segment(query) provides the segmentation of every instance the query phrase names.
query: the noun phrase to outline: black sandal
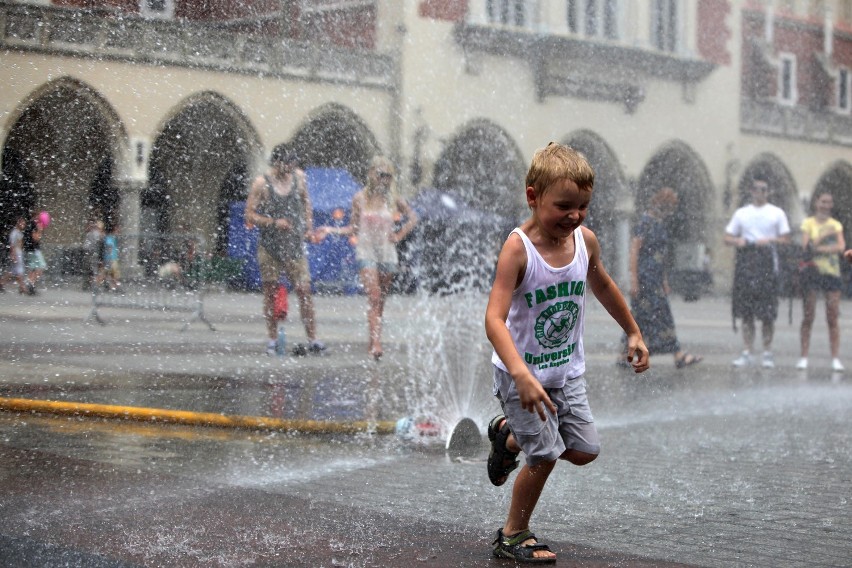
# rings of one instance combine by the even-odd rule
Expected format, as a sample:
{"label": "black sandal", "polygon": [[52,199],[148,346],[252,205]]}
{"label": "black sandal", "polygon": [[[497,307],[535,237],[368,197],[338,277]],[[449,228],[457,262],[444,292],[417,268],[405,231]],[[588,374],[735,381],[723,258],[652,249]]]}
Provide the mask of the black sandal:
{"label": "black sandal", "polygon": [[498,558],[505,558],[512,559],[518,563],[541,564],[552,564],[556,562],[556,557],[535,557],[534,553],[541,550],[551,552],[550,548],[545,544],[536,542],[532,544],[522,544],[528,540],[537,540],[534,534],[530,530],[525,530],[511,536],[507,536],[503,534],[502,529],[497,530],[497,537],[493,543],[494,547],[493,551],[493,555]]}
{"label": "black sandal", "polygon": [[[489,423],[488,430],[488,436],[491,443],[491,450],[488,457],[487,466],[489,479],[493,485],[500,486],[504,484],[508,478],[509,473],[518,467],[519,461],[515,459],[519,453],[509,451],[506,446],[507,439],[511,432],[504,416],[499,414]],[[506,464],[507,460],[512,460],[512,463]],[[503,423],[502,427],[499,426],[502,421]]]}

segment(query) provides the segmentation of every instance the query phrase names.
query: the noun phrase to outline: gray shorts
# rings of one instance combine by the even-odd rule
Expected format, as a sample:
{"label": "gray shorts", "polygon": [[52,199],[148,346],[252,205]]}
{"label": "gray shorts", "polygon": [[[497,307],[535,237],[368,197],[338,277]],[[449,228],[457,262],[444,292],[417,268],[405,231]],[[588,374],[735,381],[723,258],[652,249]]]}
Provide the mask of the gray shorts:
{"label": "gray shorts", "polygon": [[600,453],[600,441],[588,403],[585,378],[581,376],[567,381],[563,388],[545,389],[557,409],[556,416],[546,412],[546,420],[542,421],[537,413],[524,410],[520,405],[519,397],[513,380],[509,374],[495,366],[494,371],[494,378],[497,395],[509,426],[518,444],[524,453],[527,465],[532,466],[544,461],[556,461],[568,448],[595,455]]}

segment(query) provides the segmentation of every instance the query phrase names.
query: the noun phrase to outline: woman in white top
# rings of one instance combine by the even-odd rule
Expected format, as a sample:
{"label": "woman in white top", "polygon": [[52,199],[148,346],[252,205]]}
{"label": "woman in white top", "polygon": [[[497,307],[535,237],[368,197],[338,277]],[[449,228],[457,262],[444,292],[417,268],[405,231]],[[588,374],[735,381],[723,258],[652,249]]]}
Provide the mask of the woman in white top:
{"label": "woman in white top", "polygon": [[[366,186],[353,196],[350,224],[344,227],[324,227],[321,234],[351,235],[354,241],[359,274],[368,302],[367,314],[369,335],[368,353],[378,360],[383,354],[381,338],[383,312],[386,298],[398,266],[396,245],[412,231],[417,222],[416,214],[404,198],[397,194],[395,179],[395,169],[388,157],[376,156],[371,160]],[[397,228],[397,220],[405,220],[404,224]]]}

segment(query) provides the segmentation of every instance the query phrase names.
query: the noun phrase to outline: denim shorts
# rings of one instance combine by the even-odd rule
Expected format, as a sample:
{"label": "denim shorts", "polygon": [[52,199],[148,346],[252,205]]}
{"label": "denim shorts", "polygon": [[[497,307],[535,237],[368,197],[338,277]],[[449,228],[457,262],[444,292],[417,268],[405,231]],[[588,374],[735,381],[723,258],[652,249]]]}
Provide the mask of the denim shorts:
{"label": "denim shorts", "polygon": [[588,403],[585,380],[582,376],[567,380],[564,387],[545,389],[557,410],[556,416],[545,410],[546,420],[542,421],[537,412],[529,412],[521,407],[519,397],[513,380],[509,374],[495,366],[494,377],[497,398],[500,402],[508,424],[518,444],[524,453],[527,465],[532,466],[544,461],[556,461],[568,448],[590,454],[597,455],[600,451],[600,441]]}
{"label": "denim shorts", "polygon": [[376,269],[379,273],[394,274],[398,271],[398,263],[381,262],[377,262],[373,260],[365,259],[358,259],[357,262],[358,270],[371,269]]}

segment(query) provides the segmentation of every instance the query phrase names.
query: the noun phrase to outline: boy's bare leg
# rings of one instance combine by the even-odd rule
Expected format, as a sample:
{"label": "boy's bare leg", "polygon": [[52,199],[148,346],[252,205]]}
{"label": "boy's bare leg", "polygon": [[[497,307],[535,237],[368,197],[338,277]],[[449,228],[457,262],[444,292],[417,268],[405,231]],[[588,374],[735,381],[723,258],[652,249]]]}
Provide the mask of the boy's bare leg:
{"label": "boy's bare leg", "polygon": [[[533,466],[523,465],[515,480],[508,517],[503,528],[503,535],[511,536],[528,529],[531,516],[547,480],[555,465],[556,461],[544,461]],[[545,550],[534,551],[533,556],[537,558],[548,558],[557,556],[552,552]],[[514,439],[510,437],[511,443],[506,444],[509,449],[514,451]],[[534,544],[534,540],[528,540],[522,544]]]}

